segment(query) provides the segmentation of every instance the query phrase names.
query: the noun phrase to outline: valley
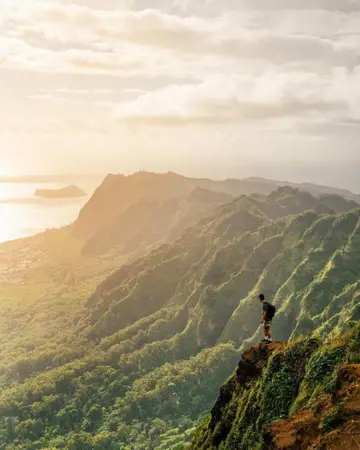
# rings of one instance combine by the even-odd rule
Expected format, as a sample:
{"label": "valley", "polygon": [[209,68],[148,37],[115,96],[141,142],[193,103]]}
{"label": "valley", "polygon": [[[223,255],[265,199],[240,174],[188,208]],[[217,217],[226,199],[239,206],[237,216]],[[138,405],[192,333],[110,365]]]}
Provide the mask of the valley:
{"label": "valley", "polygon": [[130,177],[112,176],[106,178],[71,226],[46,232],[35,237],[2,245],[0,249],[0,384],[0,449],[95,449],[178,450],[189,446],[194,432],[213,407],[220,388],[232,372],[244,352],[261,339],[260,308],[256,296],[264,291],[278,309],[272,332],[276,340],[293,343],[309,334],[320,341],[348,332],[360,320],[359,283],[360,208],[354,200],[329,193],[314,194],[285,185],[268,192],[243,193],[207,180],[195,182],[173,174],[163,175],[140,173]]}

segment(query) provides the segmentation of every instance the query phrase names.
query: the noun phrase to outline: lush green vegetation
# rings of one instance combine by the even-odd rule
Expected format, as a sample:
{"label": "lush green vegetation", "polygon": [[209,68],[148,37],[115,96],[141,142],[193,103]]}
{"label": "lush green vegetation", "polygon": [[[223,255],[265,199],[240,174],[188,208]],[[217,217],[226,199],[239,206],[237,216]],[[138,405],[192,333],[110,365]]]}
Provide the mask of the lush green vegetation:
{"label": "lush green vegetation", "polygon": [[[268,359],[260,376],[254,376],[244,383],[246,368],[240,367],[236,373],[231,376],[227,383],[222,389],[222,393],[213,411],[211,420],[207,419],[196,432],[190,449],[207,450],[215,449],[226,450],[234,449],[245,450],[263,449],[264,429],[279,419],[287,419],[299,412],[311,408],[315,408],[327,394],[334,394],[338,388],[338,374],[340,366],[360,361],[358,350],[360,343],[360,329],[358,325],[355,330],[342,338],[327,342],[311,337],[297,339],[283,349],[275,350]],[[339,401],[331,410],[324,415],[318,427],[318,433],[327,433],[341,424],[344,419],[343,406],[344,401]],[[316,434],[315,427],[312,432]]]}
{"label": "lush green vegetation", "polygon": [[[1,247],[0,297],[1,303],[0,326],[0,449],[133,449],[140,450],[181,449],[190,439],[193,428],[214,403],[219,388],[231,372],[243,349],[259,339],[259,304],[254,300],[260,289],[274,300],[279,311],[274,324],[274,335],[281,340],[295,340],[303,333],[314,332],[319,339],[346,330],[360,318],[358,291],[359,210],[353,208],[354,204],[339,197],[316,198],[290,188],[282,188],[269,196],[242,196],[214,210],[220,195],[197,191],[176,205],[161,203],[162,216],[167,218],[167,238],[161,245],[148,249],[159,241],[157,232],[146,233],[147,219],[129,235],[132,244],[124,247],[128,225],[124,224],[122,239],[114,232],[120,216],[106,210],[95,228],[92,222],[103,199],[100,191],[95,196],[95,212],[89,203],[75,226]],[[305,364],[293,364],[297,359],[303,361],[315,352],[310,340],[308,345],[290,347],[282,357],[287,363],[271,382],[287,387],[273,412],[280,416],[286,415],[299,384],[300,376],[306,369]],[[310,402],[316,388],[309,376],[301,387],[298,403]],[[84,248],[93,248],[94,236],[106,236],[110,227],[112,248],[104,254],[96,250],[108,248],[108,240],[93,252],[84,252]],[[121,214],[129,214],[129,224],[133,224],[138,210],[139,191],[134,195],[135,209],[129,208],[128,198]],[[332,364],[336,364],[345,355],[339,350],[328,356]],[[152,205],[142,217],[151,218],[157,227]],[[275,399],[264,389],[263,402],[273,403]],[[265,423],[271,419],[263,413],[260,420]],[[250,443],[256,428],[247,432]],[[133,244],[140,234],[143,238],[138,246]],[[251,396],[243,401],[255,405]],[[112,192],[114,203],[119,198]]]}

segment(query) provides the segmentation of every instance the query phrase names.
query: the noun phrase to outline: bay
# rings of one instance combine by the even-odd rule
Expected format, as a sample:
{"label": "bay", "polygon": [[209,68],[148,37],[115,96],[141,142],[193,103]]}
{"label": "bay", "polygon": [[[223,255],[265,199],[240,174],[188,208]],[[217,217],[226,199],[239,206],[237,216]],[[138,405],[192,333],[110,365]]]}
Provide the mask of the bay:
{"label": "bay", "polygon": [[17,182],[8,183],[4,182],[0,182],[0,242],[31,236],[51,228],[59,228],[70,224],[77,218],[81,209],[88,200],[102,179],[95,180],[92,178],[87,181],[83,181],[79,186],[88,194],[85,197],[61,199],[45,199],[37,197],[34,194],[36,189],[56,189],[64,187],[65,183],[57,182],[39,183],[33,182],[29,183]]}

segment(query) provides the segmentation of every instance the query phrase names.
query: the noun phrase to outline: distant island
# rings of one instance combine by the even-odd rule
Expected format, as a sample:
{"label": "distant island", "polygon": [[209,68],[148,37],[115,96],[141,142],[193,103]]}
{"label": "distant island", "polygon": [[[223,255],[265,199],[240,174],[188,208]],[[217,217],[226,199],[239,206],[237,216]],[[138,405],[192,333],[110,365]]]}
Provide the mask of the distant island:
{"label": "distant island", "polygon": [[85,196],[86,194],[84,191],[77,186],[73,185],[72,185],[59,189],[39,189],[35,191],[35,196],[45,198],[73,198]]}

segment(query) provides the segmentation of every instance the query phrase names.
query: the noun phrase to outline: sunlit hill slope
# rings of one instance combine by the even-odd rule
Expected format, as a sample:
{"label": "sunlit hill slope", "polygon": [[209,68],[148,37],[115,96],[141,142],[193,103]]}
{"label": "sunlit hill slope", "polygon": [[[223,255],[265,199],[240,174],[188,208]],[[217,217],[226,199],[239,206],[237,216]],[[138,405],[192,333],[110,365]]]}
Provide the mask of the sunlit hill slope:
{"label": "sunlit hill slope", "polygon": [[276,304],[278,311],[273,329],[275,339],[292,342],[305,333],[315,333],[320,339],[347,330],[360,319],[359,290],[360,210],[355,202],[332,194],[318,196],[288,187],[280,187],[268,195],[257,194],[234,196],[234,192],[211,188],[211,180],[204,186],[192,185],[184,189],[183,178],[172,174],[159,178],[159,186],[151,186],[156,175],[145,174],[143,185],[139,174],[122,190],[123,178],[108,178],[85,207],[74,225],[63,230],[46,233],[36,238],[1,247],[1,348],[0,449],[181,449],[189,440],[198,420],[212,408],[220,387],[232,372],[243,350],[260,339],[260,308],[255,296],[262,290]]}

